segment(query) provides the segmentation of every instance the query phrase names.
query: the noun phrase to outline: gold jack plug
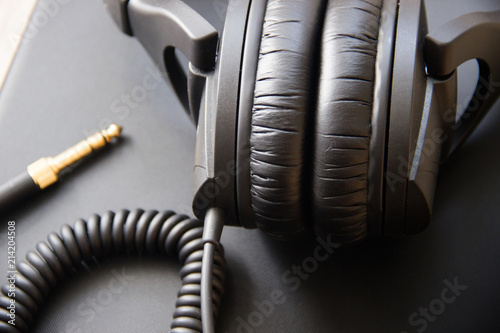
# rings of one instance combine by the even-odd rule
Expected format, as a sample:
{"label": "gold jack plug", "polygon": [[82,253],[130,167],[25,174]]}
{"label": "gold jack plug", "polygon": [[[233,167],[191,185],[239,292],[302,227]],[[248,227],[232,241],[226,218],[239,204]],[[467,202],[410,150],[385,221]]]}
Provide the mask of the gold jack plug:
{"label": "gold jack plug", "polygon": [[54,157],[45,157],[40,159],[28,166],[27,171],[33,180],[42,190],[58,181],[58,175],[62,170],[91,154],[97,150],[105,146],[114,138],[120,136],[122,129],[122,127],[112,123],[107,129],[97,133],[80,142],[56,156]]}

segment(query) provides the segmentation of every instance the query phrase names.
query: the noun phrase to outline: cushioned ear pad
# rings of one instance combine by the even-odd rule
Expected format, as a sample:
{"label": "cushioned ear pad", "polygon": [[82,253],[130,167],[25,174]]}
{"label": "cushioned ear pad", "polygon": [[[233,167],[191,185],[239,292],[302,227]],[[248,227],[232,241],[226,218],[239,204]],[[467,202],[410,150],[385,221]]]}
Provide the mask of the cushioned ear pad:
{"label": "cushioned ear pad", "polygon": [[375,75],[375,66],[377,51],[377,42],[381,12],[382,0],[329,0],[327,7],[322,40],[321,70],[316,115],[315,152],[313,182],[313,210],[316,229],[320,232],[326,232],[332,235],[337,242],[350,243],[363,239],[367,233],[367,210],[369,145]]}
{"label": "cushioned ear pad", "polygon": [[311,121],[314,111],[310,108],[316,96],[311,96],[312,82],[318,79],[313,77],[313,67],[322,21],[324,7],[321,0],[268,0],[264,22],[255,88],[255,93],[251,124],[250,146],[251,200],[254,219],[258,227],[275,236],[291,236],[304,230],[304,203],[302,191],[302,180],[303,176],[305,135],[308,115]]}

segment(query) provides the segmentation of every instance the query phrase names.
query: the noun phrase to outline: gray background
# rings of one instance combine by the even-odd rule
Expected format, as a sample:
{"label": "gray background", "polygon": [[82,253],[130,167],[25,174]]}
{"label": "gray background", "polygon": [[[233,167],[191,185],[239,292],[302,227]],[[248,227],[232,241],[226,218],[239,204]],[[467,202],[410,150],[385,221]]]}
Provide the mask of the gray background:
{"label": "gray background", "polygon": [[[121,208],[170,209],[185,213],[190,213],[195,130],[182,111],[168,84],[161,83],[127,113],[117,112],[112,105],[141,85],[154,66],[138,42],[119,33],[99,0],[74,0],[52,8],[52,16],[36,14],[0,96],[0,182],[5,181],[42,156],[52,156],[112,121],[124,125],[124,140],[111,149],[84,163],[60,183],[2,219],[0,227],[0,272],[6,272],[6,220],[17,221],[18,259],[49,233],[78,218]],[[280,277],[289,269],[311,255],[317,245],[314,239],[306,239],[294,244],[279,243],[256,231],[226,228],[223,237],[228,263],[228,282],[219,325],[220,332],[237,332],[238,318],[245,320],[256,308],[254,303],[269,300],[271,291],[282,290],[286,299],[253,332],[417,332],[409,323],[409,316],[440,296],[445,286],[443,281],[456,279],[468,288],[433,321],[428,323],[427,332],[498,332],[500,323],[500,267],[500,199],[498,171],[500,167],[500,108],[498,104],[467,144],[441,171],[436,197],[434,218],[431,227],[422,234],[402,239],[366,242],[352,249],[337,251],[293,291]],[[170,324],[175,296],[180,284],[176,260],[134,260],[125,262],[105,263],[94,272],[71,281],[54,294],[36,321],[34,332],[81,332],[149,332],[166,331]],[[470,11],[500,9],[498,0],[441,0],[427,2],[431,31],[447,20]],[[124,270],[133,280],[110,299],[93,303],[94,298],[105,293],[115,271]],[[214,22],[220,21],[217,9],[221,1],[198,1],[198,8]],[[461,87],[463,100],[473,84],[473,71],[465,70]],[[38,10],[44,5],[55,2],[41,0]]]}

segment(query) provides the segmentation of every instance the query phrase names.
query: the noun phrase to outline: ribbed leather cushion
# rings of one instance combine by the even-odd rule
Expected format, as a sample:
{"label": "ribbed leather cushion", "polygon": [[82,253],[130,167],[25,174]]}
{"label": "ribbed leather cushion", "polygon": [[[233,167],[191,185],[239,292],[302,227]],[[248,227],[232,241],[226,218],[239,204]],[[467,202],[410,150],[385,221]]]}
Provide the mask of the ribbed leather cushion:
{"label": "ribbed leather cushion", "polygon": [[318,80],[313,75],[313,68],[324,8],[322,0],[269,0],[267,6],[264,23],[256,81],[250,140],[251,152],[250,160],[251,178],[251,200],[255,223],[263,230],[275,236],[289,236],[299,233],[305,228],[304,219],[305,202],[302,189],[304,170],[304,155],[305,135],[308,117],[311,121],[315,111],[313,107],[315,98],[311,93],[313,80]]}
{"label": "ribbed leather cushion", "polygon": [[367,233],[367,197],[370,132],[375,74],[375,64],[377,52],[377,42],[381,11],[382,0],[332,0],[328,2],[322,40],[321,74],[316,115],[315,151],[313,185],[313,211],[317,232],[332,234],[338,242],[351,243],[363,239]]}

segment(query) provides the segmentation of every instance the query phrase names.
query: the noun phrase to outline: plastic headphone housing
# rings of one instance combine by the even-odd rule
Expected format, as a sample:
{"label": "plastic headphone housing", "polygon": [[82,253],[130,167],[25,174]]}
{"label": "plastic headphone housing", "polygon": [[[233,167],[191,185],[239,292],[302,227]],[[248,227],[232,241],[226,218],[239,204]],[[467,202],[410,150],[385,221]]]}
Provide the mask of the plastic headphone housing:
{"label": "plastic headphone housing", "polygon": [[[500,30],[500,12],[468,14],[447,24],[436,33],[428,34],[424,0],[385,0],[378,47],[381,54],[377,67],[378,82],[375,91],[370,158],[368,209],[369,235],[402,235],[421,232],[430,222],[439,164],[465,140],[500,95],[499,90],[494,90],[494,79],[499,77],[498,44],[496,39]],[[255,228],[251,212],[248,175],[249,129],[256,67],[266,1],[248,0],[229,0],[222,38],[218,38],[216,30],[200,15],[180,0],[173,0],[160,4],[151,0],[105,0],[112,15],[123,32],[137,37],[160,67],[164,68],[182,104],[197,126],[197,140],[194,173],[195,195],[193,209],[197,217],[202,218],[210,207],[221,207],[227,214],[226,224]],[[481,79],[474,97],[482,97],[480,111],[464,121],[465,125],[457,130],[457,124],[449,119],[456,114],[457,85],[456,66],[472,58],[479,58]],[[184,74],[175,55],[175,47],[183,52],[190,62],[188,75]],[[484,88],[491,93],[484,99]],[[468,43],[474,44],[473,48],[466,48]]]}

